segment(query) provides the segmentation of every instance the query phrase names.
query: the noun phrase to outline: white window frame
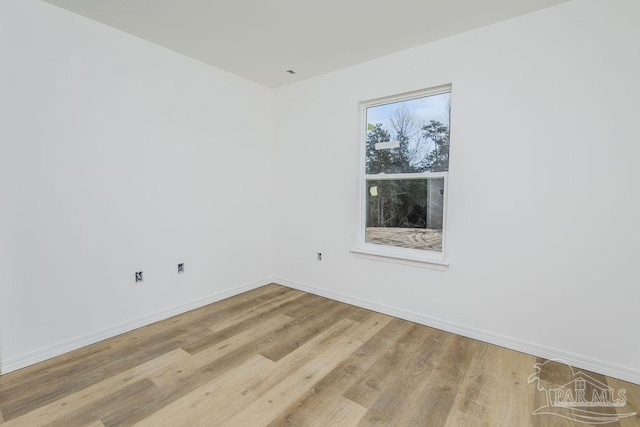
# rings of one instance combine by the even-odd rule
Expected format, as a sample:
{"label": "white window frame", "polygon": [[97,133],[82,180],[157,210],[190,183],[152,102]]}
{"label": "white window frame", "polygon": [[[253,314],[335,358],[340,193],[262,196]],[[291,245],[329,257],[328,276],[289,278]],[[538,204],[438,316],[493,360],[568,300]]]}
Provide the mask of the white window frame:
{"label": "white window frame", "polygon": [[[443,270],[449,266],[446,258],[447,213],[448,199],[448,178],[449,172],[437,172],[378,174],[366,174],[366,158],[367,108],[408,100],[452,92],[452,85],[448,84],[427,89],[380,98],[359,103],[360,115],[360,123],[358,137],[358,156],[357,179],[358,193],[357,239],[355,247],[351,251],[354,255],[366,258]],[[423,179],[428,178],[444,178],[443,211],[442,252],[397,247],[370,243],[365,242],[367,189],[366,181],[375,180],[394,180]]]}

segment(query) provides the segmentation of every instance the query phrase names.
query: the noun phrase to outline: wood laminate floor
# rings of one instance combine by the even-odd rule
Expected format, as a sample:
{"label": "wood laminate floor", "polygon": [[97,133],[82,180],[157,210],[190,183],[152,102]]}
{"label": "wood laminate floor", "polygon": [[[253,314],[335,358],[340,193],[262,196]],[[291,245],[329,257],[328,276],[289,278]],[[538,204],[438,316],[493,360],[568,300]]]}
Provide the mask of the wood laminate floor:
{"label": "wood laminate floor", "polygon": [[316,426],[352,425],[487,426],[585,426],[581,421],[605,421],[608,426],[640,426],[639,416],[617,417],[640,410],[640,386],[586,372],[578,380],[589,396],[602,388],[613,394],[624,388],[627,402],[623,407],[601,407],[577,409],[556,407],[541,411],[550,413],[533,415],[534,410],[546,406],[547,398],[576,385],[574,371],[559,363],[551,363],[523,354],[277,285],[268,285],[0,377],[0,427],[27,426],[266,426],[293,425]]}

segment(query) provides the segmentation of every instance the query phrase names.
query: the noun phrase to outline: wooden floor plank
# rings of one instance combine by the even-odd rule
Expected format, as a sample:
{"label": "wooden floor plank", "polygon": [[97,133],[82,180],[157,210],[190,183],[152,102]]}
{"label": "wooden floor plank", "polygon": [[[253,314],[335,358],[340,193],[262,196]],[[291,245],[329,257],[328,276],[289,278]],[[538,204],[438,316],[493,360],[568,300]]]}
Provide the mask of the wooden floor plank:
{"label": "wooden floor plank", "polygon": [[329,308],[330,307],[335,307],[341,303],[316,295],[310,294],[306,294],[295,302],[297,304],[289,304],[283,312],[286,315],[296,318],[304,317],[308,315],[310,311],[315,310],[321,306]]}
{"label": "wooden floor plank", "polygon": [[390,346],[386,352],[381,355],[374,365],[370,367],[358,381],[344,393],[345,397],[364,407],[369,407],[379,397],[387,383],[392,380],[396,369],[403,365],[414,353],[423,339],[424,330],[420,325],[413,324],[405,333],[398,337],[397,341]]}
{"label": "wooden floor plank", "polygon": [[[288,328],[307,320],[306,318],[296,319],[283,325],[272,329],[269,333],[264,335],[257,339],[252,340],[220,357],[208,361],[208,363],[194,370],[190,376],[180,378],[171,385],[172,389],[171,395],[181,395],[202,385],[217,375],[221,374],[227,370],[234,369],[239,365],[255,354],[259,353],[264,348],[280,340],[286,340],[287,336],[286,332]],[[193,355],[197,356],[199,352],[206,351],[208,347],[203,347],[198,343],[198,352]],[[272,316],[281,315],[281,310],[273,310]],[[318,313],[313,312],[307,317],[311,318]],[[242,331],[249,329],[244,327],[238,330]],[[217,346],[222,341],[215,340]],[[262,323],[269,321],[263,319]],[[319,308],[319,312],[323,309]]]}
{"label": "wooden floor plank", "polygon": [[[291,375],[291,371],[299,369],[306,364],[318,364],[318,355],[322,356],[322,348],[326,352],[328,348],[341,347],[343,351],[348,351],[347,345],[360,342],[358,340],[366,339],[389,320],[387,316],[376,314],[377,318],[372,318],[370,322],[357,325],[344,320],[326,330],[296,353],[292,353],[280,361],[280,365],[287,369],[274,368],[240,378],[236,375],[234,383],[226,385],[225,390],[228,399],[216,399],[210,398],[208,404],[200,404],[199,407],[204,409],[211,417],[202,414],[201,418],[211,422],[230,417],[240,411],[245,410],[262,395],[271,390]],[[189,396],[181,400],[184,406],[193,397]],[[190,424],[195,425],[200,425],[194,421],[190,417]],[[332,340],[336,345],[330,346]],[[202,425],[212,425],[205,422]]]}
{"label": "wooden floor plank", "polygon": [[[129,425],[144,416],[146,407],[156,406],[163,392],[148,379],[144,379],[129,385],[123,389],[107,394],[93,404],[90,409],[82,408],[45,425],[49,427],[64,427],[90,424],[100,421],[107,427]],[[162,409],[159,406],[156,410]]]}
{"label": "wooden floor plank", "polygon": [[[490,424],[484,412],[490,402],[495,405],[498,402],[492,401],[493,395],[496,391],[491,385],[491,375],[497,367],[495,365],[497,356],[494,346],[480,346],[470,363],[469,368],[459,387],[459,392],[456,397],[445,421],[445,426],[480,425],[478,420],[481,420],[483,426],[489,427],[496,424]],[[513,424],[516,425],[526,425],[524,424]]]}
{"label": "wooden floor plank", "polygon": [[317,355],[331,346],[333,346],[340,337],[345,335],[349,330],[355,327],[356,323],[346,319],[342,319],[312,339],[304,346],[289,354],[278,361],[276,365],[279,369],[274,369],[258,377],[254,378],[248,383],[242,384],[246,389],[251,390],[253,395],[257,396],[261,396],[281,382],[293,372],[299,369],[305,364],[316,359]]}
{"label": "wooden floor plank", "polygon": [[81,408],[92,406],[106,394],[117,392],[131,384],[151,376],[157,372],[164,372],[171,369],[175,364],[179,366],[180,362],[192,357],[181,349],[176,349],[131,369],[122,372],[93,385],[43,406],[12,420],[5,424],[8,427],[16,425],[42,426],[77,411]]}
{"label": "wooden floor plank", "polygon": [[244,381],[239,381],[226,389],[227,394],[232,397],[230,402],[220,401],[208,408],[212,414],[216,413],[216,419],[227,419],[246,409],[262,395],[290,376],[292,371],[298,370],[306,363],[317,363],[317,356],[323,350],[329,348],[332,342],[340,345],[342,341],[336,339],[345,334],[347,330],[351,328],[350,336],[358,338],[363,330],[369,330],[371,325],[361,325],[359,330],[355,330],[354,323],[345,319],[337,323],[312,340],[305,346],[290,354],[276,363],[272,369],[263,371],[258,375],[251,376]]}
{"label": "wooden floor plank", "polygon": [[489,349],[488,356],[484,365],[488,367],[488,371],[478,365],[478,369],[482,369],[482,373],[488,377],[487,383],[489,397],[482,411],[482,418],[494,425],[507,422],[513,425],[530,426],[534,409],[534,391],[532,385],[527,382],[528,376],[522,373],[533,373],[533,367],[536,357],[488,344],[482,344],[482,346]]}
{"label": "wooden floor plank", "polygon": [[[99,382],[118,372],[132,368],[180,347],[186,343],[207,335],[211,333],[206,327],[195,327],[190,329],[180,329],[173,331],[163,340],[155,340],[151,342],[142,339],[138,344],[125,343],[122,348],[113,349],[109,352],[103,352],[101,357],[88,359],[86,364],[76,363],[64,370],[56,371],[55,375],[49,376],[41,382],[26,381],[22,384],[17,384],[2,393],[3,413],[7,421],[58,399],[76,392]],[[47,386],[48,393],[40,395],[36,400],[33,396],[33,388]]]}
{"label": "wooden floor plank", "polygon": [[447,348],[441,347],[445,351],[441,357],[438,349],[433,350],[434,357],[430,360],[422,361],[428,368],[424,370],[424,386],[416,389],[417,393],[408,400],[411,404],[405,406],[406,411],[398,418],[403,422],[423,422],[426,418],[435,425],[443,426],[460,390],[460,384],[464,379],[471,363],[483,343],[439,331],[442,335],[441,341],[451,339],[451,343]]}
{"label": "wooden floor plank", "polygon": [[318,427],[335,426],[355,426],[364,415],[367,409],[340,395],[334,395],[317,402],[323,404],[315,407],[313,413],[309,413],[307,417],[301,422],[300,426]]}
{"label": "wooden floor plank", "polygon": [[[330,405],[337,399],[342,399],[345,391],[364,374],[379,357],[403,332],[407,331],[412,327],[412,323],[392,318],[388,323],[327,375],[314,385],[314,387],[297,401],[293,403],[268,425],[273,427],[283,425],[306,425],[317,416],[319,409]],[[366,407],[358,406],[366,412]],[[372,316],[370,310],[367,315]]]}
{"label": "wooden floor plank", "polygon": [[[248,344],[259,340],[266,334],[272,330],[278,328],[292,320],[290,317],[280,314],[269,320],[261,323],[252,329],[246,330],[195,355],[190,355],[184,362],[169,369],[162,370],[148,376],[153,380],[155,384],[164,389],[168,389],[181,381],[181,379],[188,378],[193,375],[195,371],[219,359],[239,350]],[[172,393],[176,393],[179,390],[172,388]]]}
{"label": "wooden floor plank", "polygon": [[339,305],[322,311],[313,316],[305,317],[298,323],[292,322],[290,327],[281,333],[286,335],[286,339],[281,339],[277,341],[260,351],[262,355],[274,361],[278,361],[298,348],[323,331],[328,327],[334,324],[340,319],[345,318],[348,313],[352,310],[350,306]]}
{"label": "wooden floor plank", "polygon": [[390,317],[377,313],[373,313],[371,317],[363,322],[353,322],[349,319],[345,319],[333,325],[322,333],[310,340],[307,344],[279,361],[278,366],[286,367],[286,369],[274,370],[271,374],[253,380],[247,387],[253,391],[256,395],[261,396],[274,387],[290,374],[290,372],[297,369],[304,364],[317,359],[317,355],[330,346],[334,346],[339,345],[341,339],[346,337],[349,341],[362,342],[367,341],[371,334],[374,334],[381,329],[390,321]]}
{"label": "wooden floor plank", "polygon": [[[370,406],[361,423],[363,425],[382,424],[393,425],[422,425],[427,422],[434,426],[442,425],[455,398],[456,392],[454,385],[462,377],[465,365],[457,363],[462,360],[469,361],[472,356],[468,350],[475,342],[468,340],[458,340],[453,336],[441,331],[429,328],[420,328],[422,339],[416,349],[407,354],[403,364],[397,368],[396,373],[385,383],[376,400]],[[426,397],[423,391],[427,387],[434,392]]]}
{"label": "wooden floor plank", "polygon": [[[280,314],[240,336],[232,337],[216,346],[202,351],[191,357],[188,363],[150,377],[166,393],[160,405],[166,406],[204,385],[229,372],[235,372],[237,376],[241,369],[241,365],[257,355],[261,343],[265,338],[259,334],[266,331],[260,329],[263,325],[266,329],[277,328],[281,325],[291,320],[288,316]],[[150,411],[147,415],[151,415]]]}
{"label": "wooden floor plank", "polygon": [[446,421],[445,426],[477,425],[492,426],[504,424],[523,426],[530,426],[532,422],[534,401],[530,386],[522,378],[522,373],[532,368],[535,361],[534,357],[488,344],[480,344],[470,364],[466,375],[459,387],[456,399]]}
{"label": "wooden floor plank", "polygon": [[[385,322],[378,322],[375,328],[365,324],[358,325],[351,329],[347,329],[344,334],[337,337],[333,344],[318,352],[311,360],[295,371],[291,373],[269,389],[244,410],[222,424],[223,426],[256,425],[262,425],[274,419],[293,402],[298,399],[353,352],[385,325]],[[288,369],[287,364],[281,364],[280,369]]]}
{"label": "wooden floor plank", "polygon": [[204,322],[203,325],[214,331],[219,331],[233,326],[233,325],[254,317],[257,315],[270,311],[286,303],[305,295],[303,292],[295,290],[286,290],[286,291],[267,300],[251,305],[244,310],[232,315],[228,315]]}
{"label": "wooden floor plank", "polygon": [[238,390],[237,383],[255,376],[269,368],[275,363],[260,355],[256,355],[239,366],[237,372],[231,371],[216,378],[168,405],[136,424],[139,427],[153,427],[161,425],[182,426],[188,427],[195,426],[208,426],[217,425],[224,421],[224,417],[243,409],[243,404],[238,404],[238,395],[242,395],[245,390]]}
{"label": "wooden floor plank", "polygon": [[[544,403],[547,390],[569,384],[575,372],[563,363],[548,362],[538,375],[534,364],[547,361],[282,286],[271,284],[124,334],[10,374],[0,376],[0,425],[10,427],[63,426],[67,427],[156,426],[265,426],[297,425],[302,426],[351,425],[502,426],[585,426],[553,412],[533,414]],[[611,418],[610,426],[640,427],[639,415],[615,419],[640,409],[640,386],[581,370],[597,384],[626,390],[627,406],[599,408],[596,413]]]}
{"label": "wooden floor plank", "polygon": [[[286,302],[266,312],[258,314],[223,329],[183,347],[188,353],[195,354],[204,350],[245,330],[253,328],[256,325],[278,314],[285,314],[296,319],[287,328],[292,327],[308,318],[312,317],[317,314],[321,313],[331,305],[335,306],[330,300],[319,301],[306,311],[306,315],[300,318],[291,314],[290,307],[306,302],[306,295],[287,302]],[[275,336],[276,332],[274,330],[274,341],[277,340]]]}
{"label": "wooden floor plank", "polygon": [[[224,397],[207,394],[211,385],[217,386],[217,378],[224,377],[224,373],[168,406],[163,413],[172,412],[180,413],[181,408],[193,408],[194,416],[187,417],[189,423],[182,424],[182,421],[174,420],[178,425],[200,424],[197,419],[203,419],[203,424],[212,423],[217,425],[233,416],[244,409],[259,397],[256,393],[260,393],[260,384],[267,390],[290,374],[285,370],[267,368],[276,366],[276,362],[271,361],[260,354],[256,354],[235,370],[232,376],[233,380],[224,386]],[[326,339],[333,339],[347,328],[351,324],[345,320],[325,331],[323,336],[316,338],[319,343],[326,343]],[[151,424],[143,423],[143,425],[150,425],[164,418],[153,415],[149,417]],[[295,370],[297,365],[285,362],[288,371]],[[303,361],[312,359],[313,357],[302,358]],[[257,365],[257,369],[250,369]]]}

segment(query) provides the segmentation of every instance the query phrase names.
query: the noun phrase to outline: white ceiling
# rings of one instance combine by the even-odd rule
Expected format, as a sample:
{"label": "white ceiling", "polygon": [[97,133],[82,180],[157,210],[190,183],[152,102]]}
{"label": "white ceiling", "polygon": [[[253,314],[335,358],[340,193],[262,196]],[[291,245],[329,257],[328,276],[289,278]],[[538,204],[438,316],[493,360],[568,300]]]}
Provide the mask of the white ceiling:
{"label": "white ceiling", "polygon": [[[569,0],[252,0],[44,0],[51,3],[266,86],[275,87],[319,75],[462,32],[477,28],[564,2]],[[293,75],[285,72],[290,68],[298,73]]]}

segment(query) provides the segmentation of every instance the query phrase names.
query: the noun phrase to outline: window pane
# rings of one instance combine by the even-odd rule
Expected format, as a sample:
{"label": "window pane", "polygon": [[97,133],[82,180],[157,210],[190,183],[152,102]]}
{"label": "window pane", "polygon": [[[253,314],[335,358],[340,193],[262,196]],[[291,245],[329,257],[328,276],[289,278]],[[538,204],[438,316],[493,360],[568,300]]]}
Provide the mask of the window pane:
{"label": "window pane", "polygon": [[366,108],[367,131],[366,136],[366,174],[391,173],[412,173],[429,171],[433,172],[448,171],[449,156],[450,92]]}
{"label": "window pane", "polygon": [[442,252],[442,238],[444,195],[444,178],[429,178],[423,179],[389,180],[367,180],[366,185],[366,219],[365,242],[370,243],[398,247]]}

